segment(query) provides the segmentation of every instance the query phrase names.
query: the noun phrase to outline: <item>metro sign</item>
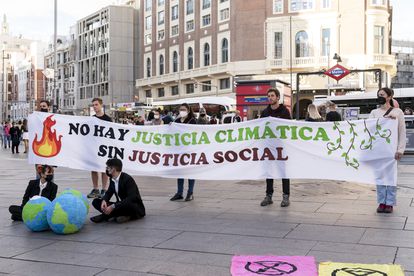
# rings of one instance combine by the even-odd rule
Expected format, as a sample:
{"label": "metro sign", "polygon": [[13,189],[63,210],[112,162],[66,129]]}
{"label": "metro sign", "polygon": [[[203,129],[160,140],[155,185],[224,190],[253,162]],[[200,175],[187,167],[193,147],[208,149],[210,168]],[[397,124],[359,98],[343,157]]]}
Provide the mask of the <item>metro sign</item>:
{"label": "metro sign", "polygon": [[329,69],[328,71],[324,72],[324,74],[338,81],[348,75],[350,72],[348,69],[338,64],[336,64],[336,65]]}

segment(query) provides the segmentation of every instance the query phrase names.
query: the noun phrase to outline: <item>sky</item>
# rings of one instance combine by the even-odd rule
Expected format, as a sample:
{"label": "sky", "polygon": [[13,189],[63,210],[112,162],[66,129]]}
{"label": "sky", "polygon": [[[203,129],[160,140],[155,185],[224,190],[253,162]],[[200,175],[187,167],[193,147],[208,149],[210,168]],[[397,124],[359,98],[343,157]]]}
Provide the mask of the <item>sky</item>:
{"label": "sky", "polygon": [[[0,15],[2,20],[3,14],[6,14],[9,22],[11,32],[15,35],[21,34],[25,37],[33,39],[39,39],[49,43],[53,34],[53,6],[54,0],[0,0]],[[58,35],[68,35],[70,26],[74,25],[76,21],[94,12],[107,5],[119,2],[124,2],[121,0],[58,0]],[[414,0],[390,0],[394,8],[393,36],[395,39],[414,40],[414,33],[410,28],[411,17],[414,12]]]}

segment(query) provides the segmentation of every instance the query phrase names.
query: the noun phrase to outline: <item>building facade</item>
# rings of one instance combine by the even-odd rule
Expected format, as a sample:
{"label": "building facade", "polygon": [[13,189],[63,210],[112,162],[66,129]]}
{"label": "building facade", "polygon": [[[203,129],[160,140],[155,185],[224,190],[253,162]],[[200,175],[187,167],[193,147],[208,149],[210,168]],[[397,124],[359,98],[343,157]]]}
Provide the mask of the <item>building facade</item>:
{"label": "building facade", "polygon": [[[337,62],[332,59],[335,53],[341,56],[343,66],[355,69],[364,69],[379,68],[383,70],[384,85],[389,84],[391,77],[395,72],[395,59],[390,50],[392,10],[388,0],[258,0],[254,1],[232,0],[141,0],[140,29],[142,33],[141,49],[141,64],[142,70],[136,84],[139,90],[139,100],[144,103],[148,97],[157,101],[188,97],[214,95],[234,96],[232,83],[234,77],[259,77],[267,79],[279,79],[295,85],[295,73],[324,70],[332,66]],[[348,77],[341,82],[346,90],[372,90],[378,87],[377,77],[369,74],[360,74]],[[320,76],[303,79],[301,85],[304,89],[303,98],[313,98],[314,93],[327,93],[327,87],[334,82]]]}
{"label": "building facade", "polygon": [[137,10],[131,6],[108,6],[82,19],[77,22],[77,56],[79,96],[77,106],[86,114],[88,114],[92,99],[96,97],[102,98],[106,107],[107,111],[117,103],[124,102],[132,102],[135,92],[134,82],[138,75],[138,62],[136,62],[138,55],[138,45]]}
{"label": "building facade", "polygon": [[414,46],[414,42],[412,41],[392,40],[392,51],[395,56],[397,64],[397,72],[396,76],[392,80],[392,88],[405,88],[414,87]]}

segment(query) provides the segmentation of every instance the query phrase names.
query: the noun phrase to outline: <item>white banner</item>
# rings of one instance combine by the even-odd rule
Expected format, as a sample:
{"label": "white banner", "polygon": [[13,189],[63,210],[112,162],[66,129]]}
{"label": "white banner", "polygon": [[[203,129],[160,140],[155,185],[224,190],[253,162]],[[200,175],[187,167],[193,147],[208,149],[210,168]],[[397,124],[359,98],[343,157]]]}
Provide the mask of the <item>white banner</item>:
{"label": "white banner", "polygon": [[382,118],[356,121],[332,122],[301,122],[271,118],[266,118],[240,123],[221,125],[198,125],[176,124],[161,126],[132,126],[106,122],[93,117],[72,116],[35,112],[29,116],[29,135],[30,143],[29,162],[33,164],[47,164],[89,171],[105,171],[105,162],[110,158],[118,158],[123,161],[124,171],[137,175],[213,180],[256,180],[269,178],[316,179],[327,179],[387,185],[396,185],[397,173],[397,162],[393,159],[397,146],[397,124],[396,120]]}

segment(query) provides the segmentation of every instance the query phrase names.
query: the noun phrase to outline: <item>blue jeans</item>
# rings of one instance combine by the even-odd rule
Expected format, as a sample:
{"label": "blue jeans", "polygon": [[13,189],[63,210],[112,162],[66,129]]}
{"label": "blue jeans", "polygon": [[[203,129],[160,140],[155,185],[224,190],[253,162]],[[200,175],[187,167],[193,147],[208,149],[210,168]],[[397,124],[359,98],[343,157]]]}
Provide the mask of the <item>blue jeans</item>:
{"label": "blue jeans", "polygon": [[11,136],[9,135],[4,135],[3,138],[4,147],[7,148],[7,145],[10,149],[11,147]]}
{"label": "blue jeans", "polygon": [[377,185],[377,198],[378,204],[384,204],[390,206],[394,206],[396,205],[396,201],[397,187],[395,186],[391,186]]}
{"label": "blue jeans", "polygon": [[[177,180],[177,193],[182,195],[184,190],[184,179],[180,179],[182,178],[178,179]],[[188,193],[191,194],[192,194],[194,189],[195,181],[194,179],[188,179]]]}

